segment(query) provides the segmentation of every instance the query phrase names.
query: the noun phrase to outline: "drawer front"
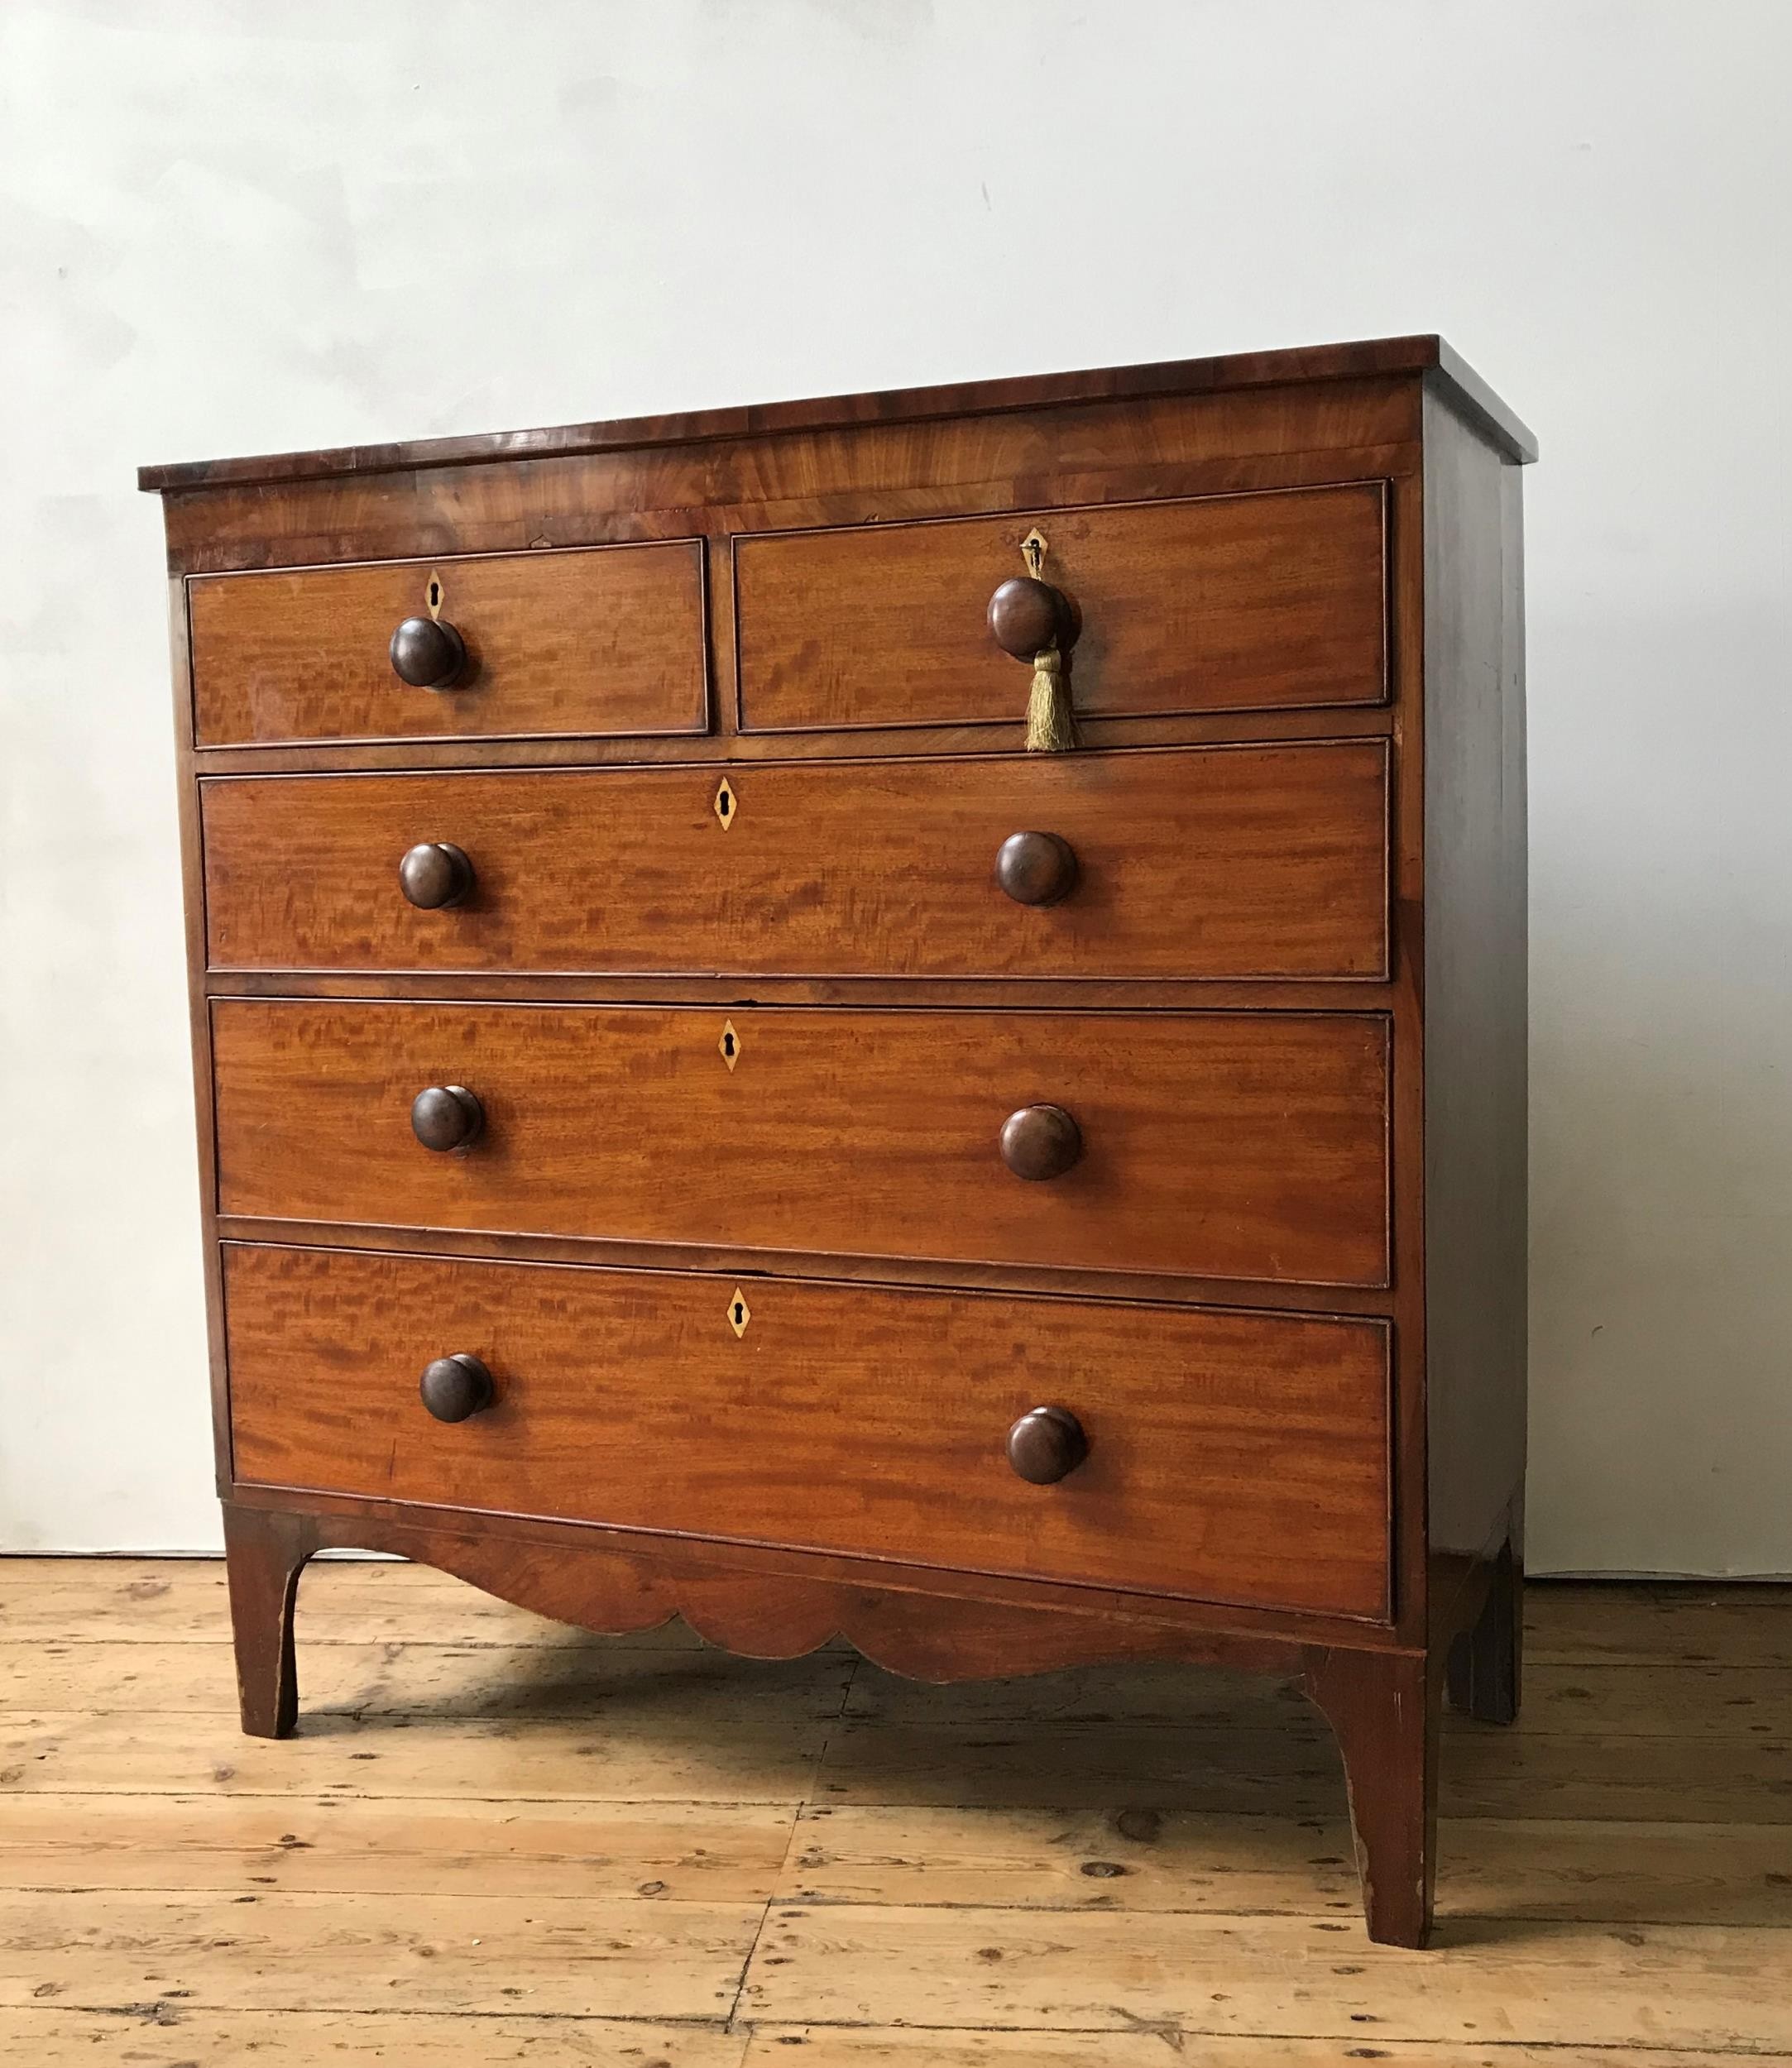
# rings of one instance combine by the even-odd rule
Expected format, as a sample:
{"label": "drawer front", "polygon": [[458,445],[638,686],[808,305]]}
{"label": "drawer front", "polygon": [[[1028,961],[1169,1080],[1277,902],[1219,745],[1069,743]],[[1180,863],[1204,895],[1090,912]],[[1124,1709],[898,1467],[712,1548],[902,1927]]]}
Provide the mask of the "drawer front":
{"label": "drawer front", "polygon": [[1042,577],[1070,596],[1081,618],[1070,674],[1076,710],[1090,717],[1381,702],[1386,695],[1383,491],[1379,482],[1320,489],[736,538],[734,551],[740,709],[744,730],[884,726],[957,721],[1018,724],[1025,716],[1031,674],[994,644],[985,618],[993,591],[1025,570],[1019,543],[1037,526],[1049,543]]}
{"label": "drawer front", "polygon": [[[734,1281],[721,1278],[228,1245],[224,1271],[236,1478],[247,1482],[810,1549],[919,1564],[1378,1619],[1388,1607],[1387,1361],[1386,1329],[1379,1323],[754,1279],[743,1333],[733,1324]],[[1087,1437],[1087,1458],[1056,1485],[1023,1482],[1004,1454],[1012,1422],[1042,1402],[1070,1410]],[[493,1404],[456,1424],[435,1421],[420,1404],[419,1374],[433,1359],[476,1356],[494,1379]]]}
{"label": "drawer front", "polygon": [[[418,737],[700,733],[708,723],[702,544],[690,541],[199,577],[188,583],[196,740],[201,745]],[[395,673],[389,643],[402,620],[431,616],[433,610],[461,635],[468,658],[453,687],[416,687]]]}
{"label": "drawer front", "polygon": [[[1380,740],[1347,743],[877,764],[712,765],[669,769],[211,779],[202,785],[209,956],[213,968],[1084,978],[1377,978],[1387,969],[1387,750]],[[1056,903],[1028,906],[1004,893],[996,878],[997,851],[1012,834],[1043,831],[1066,842],[1076,860],[1073,888]],[[422,843],[451,843],[472,864],[472,888],[448,907],[419,909],[400,890],[399,861]]]}
{"label": "drawer front", "polygon": [[[428,1005],[413,1003],[219,1000],[213,1006],[219,1209],[224,1214],[757,1248],[1376,1286],[1387,1271],[1387,1023],[1378,1015],[1033,1012]],[[1004,1161],[1001,1137],[1010,1115],[1033,1107],[1063,1108],[1080,1132],[1081,1159],[1049,1179],[1019,1178]],[[429,1086],[465,1088],[482,1103],[484,1131],[464,1152],[426,1151],[411,1129],[412,1100]],[[1009,1146],[1050,1158],[1062,1131],[1036,1115]]]}

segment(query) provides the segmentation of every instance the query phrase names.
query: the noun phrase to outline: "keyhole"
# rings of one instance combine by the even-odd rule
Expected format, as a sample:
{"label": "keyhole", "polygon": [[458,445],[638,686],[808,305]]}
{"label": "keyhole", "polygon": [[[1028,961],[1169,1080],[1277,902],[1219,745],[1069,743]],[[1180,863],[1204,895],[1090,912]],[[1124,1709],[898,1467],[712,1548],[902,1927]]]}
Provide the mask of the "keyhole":
{"label": "keyhole", "polygon": [[726,792],[723,792],[718,799],[718,809],[721,815],[725,820],[728,816],[731,808],[731,799]]}
{"label": "keyhole", "polygon": [[744,1304],[737,1300],[734,1304],[733,1311],[733,1319],[737,1325],[742,1323],[745,1318]]}
{"label": "keyhole", "polygon": [[428,586],[428,601],[429,607],[433,610],[438,608],[442,599],[442,589],[438,580],[432,579]]}
{"label": "keyhole", "polygon": [[735,1037],[732,1032],[725,1033],[723,1039],[725,1056],[732,1058],[735,1052]]}

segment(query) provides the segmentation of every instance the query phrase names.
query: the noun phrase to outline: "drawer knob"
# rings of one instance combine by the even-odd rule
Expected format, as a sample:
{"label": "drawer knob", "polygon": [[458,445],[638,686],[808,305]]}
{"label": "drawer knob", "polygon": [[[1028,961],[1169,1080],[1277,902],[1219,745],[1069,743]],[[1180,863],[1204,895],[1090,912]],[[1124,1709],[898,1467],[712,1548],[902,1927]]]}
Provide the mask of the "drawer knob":
{"label": "drawer knob", "polygon": [[490,1371],[477,1357],[458,1352],[434,1360],[427,1366],[421,1375],[419,1391],[423,1404],[431,1415],[443,1423],[458,1423],[492,1405],[496,1387]]}
{"label": "drawer knob", "polygon": [[1077,857],[1069,844],[1057,835],[1037,831],[1015,833],[1003,842],[996,857],[995,873],[998,886],[1012,900],[1024,906],[1050,906],[1064,899],[1075,886],[1078,874]]}
{"label": "drawer knob", "polygon": [[989,628],[998,645],[1014,658],[1031,663],[1034,671],[1028,707],[1025,744],[1028,752],[1066,752],[1080,744],[1074,705],[1066,668],[1067,654],[1080,629],[1076,606],[1064,593],[1037,577],[1045,544],[1035,532],[1022,547],[1032,572],[1003,582],[992,595],[988,612]]}
{"label": "drawer knob", "polygon": [[1013,1424],[1007,1439],[1007,1455],[1013,1469],[1022,1479],[1036,1485],[1050,1485],[1062,1480],[1087,1458],[1089,1447],[1086,1434],[1075,1414],[1057,1406],[1039,1406],[1029,1410]]}
{"label": "drawer knob", "polygon": [[399,868],[400,885],[405,898],[419,909],[436,910],[462,903],[473,888],[475,876],[472,861],[461,848],[447,842],[423,842],[411,847],[402,858]]}
{"label": "drawer knob", "polygon": [[1032,663],[1041,651],[1056,645],[1064,647],[1071,644],[1074,620],[1067,597],[1050,584],[1030,576],[1006,579],[994,591],[988,607],[988,628],[999,645],[1013,658]]}
{"label": "drawer knob", "polygon": [[458,630],[448,621],[426,617],[409,617],[401,621],[392,634],[389,649],[391,665],[400,679],[412,686],[435,689],[451,687],[467,669],[467,654],[464,642]]}
{"label": "drawer knob", "polygon": [[462,1086],[430,1086],[418,1094],[411,1106],[411,1125],[417,1141],[427,1149],[441,1154],[470,1149],[481,1136],[485,1124],[484,1109],[477,1095]]}
{"label": "drawer knob", "polygon": [[1000,1133],[1000,1151],[1006,1166],[1018,1177],[1033,1181],[1050,1180],[1067,1172],[1081,1157],[1082,1134],[1074,1117],[1056,1104],[1036,1104],[1018,1109],[1005,1120]]}

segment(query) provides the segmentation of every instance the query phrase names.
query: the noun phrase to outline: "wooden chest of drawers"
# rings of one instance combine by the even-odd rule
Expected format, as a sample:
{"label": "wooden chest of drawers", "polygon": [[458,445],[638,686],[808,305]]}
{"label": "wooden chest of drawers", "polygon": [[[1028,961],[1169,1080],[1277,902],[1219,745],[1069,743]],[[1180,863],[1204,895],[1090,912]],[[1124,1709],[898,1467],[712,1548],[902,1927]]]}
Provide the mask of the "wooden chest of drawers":
{"label": "wooden chest of drawers", "polygon": [[295,1721],[292,1617],[299,1568],[327,1545],[400,1551],[569,1620],[620,1632],[680,1614],[721,1645],[786,1657],[841,1633],[894,1669],[941,1679],[1135,1658],[1219,1661],[1298,1678],[1341,1741],[1372,1933],[1416,1944],[1429,1922],[1439,1703],[1506,1719],[1517,1702],[1525,1343],[1525,904],[1519,474],[1529,435],[1437,339],[1418,338],[515,435],[146,470],[164,500],[170,555],[217,1436],[245,1729],[281,1735]]}

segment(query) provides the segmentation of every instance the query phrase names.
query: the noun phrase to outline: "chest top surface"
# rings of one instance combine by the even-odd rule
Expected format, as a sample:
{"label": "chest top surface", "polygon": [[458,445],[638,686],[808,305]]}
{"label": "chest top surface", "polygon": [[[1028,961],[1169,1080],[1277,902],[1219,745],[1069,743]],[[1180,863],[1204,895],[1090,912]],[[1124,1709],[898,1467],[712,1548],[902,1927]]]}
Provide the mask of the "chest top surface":
{"label": "chest top surface", "polygon": [[147,466],[138,470],[139,488],[160,492],[228,484],[267,484],[352,474],[582,455],[649,447],[879,425],[916,424],[939,418],[1181,395],[1219,395],[1267,387],[1397,376],[1429,376],[1513,459],[1526,463],[1538,457],[1535,437],[1517,415],[1441,337],[1417,335],[819,398],[517,430]]}

